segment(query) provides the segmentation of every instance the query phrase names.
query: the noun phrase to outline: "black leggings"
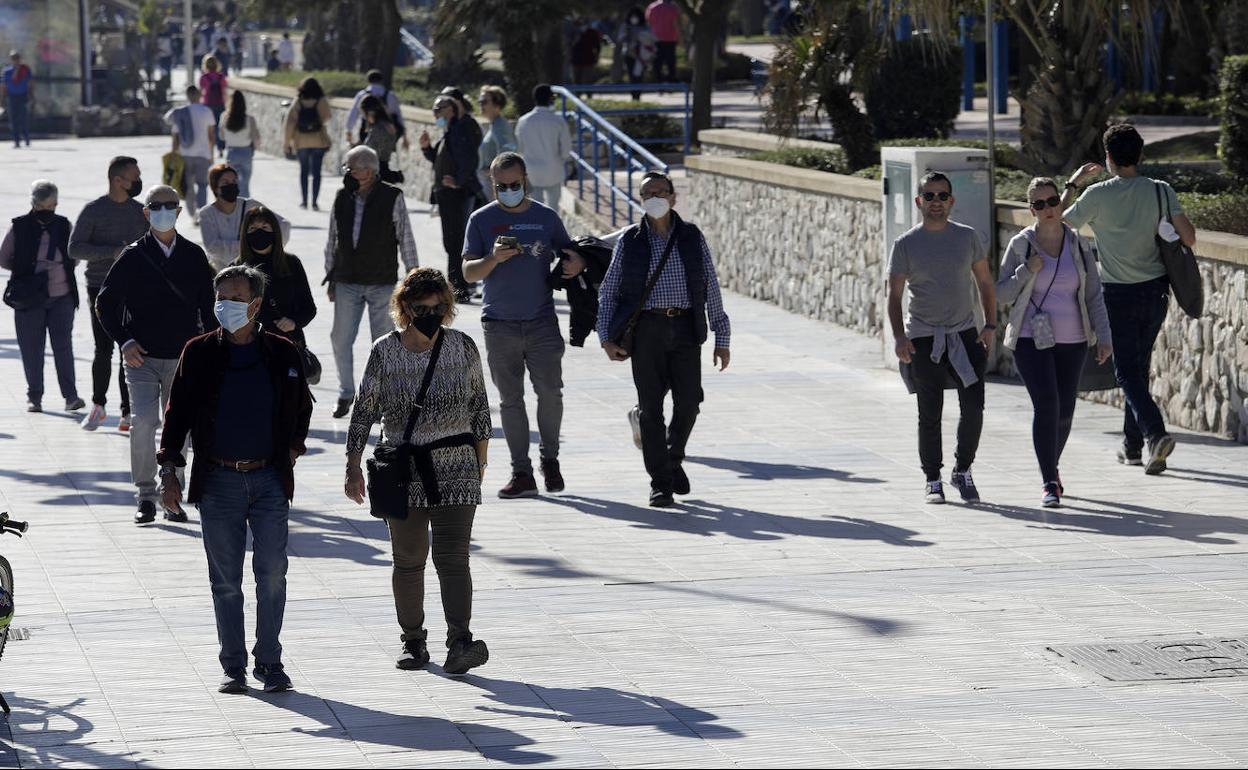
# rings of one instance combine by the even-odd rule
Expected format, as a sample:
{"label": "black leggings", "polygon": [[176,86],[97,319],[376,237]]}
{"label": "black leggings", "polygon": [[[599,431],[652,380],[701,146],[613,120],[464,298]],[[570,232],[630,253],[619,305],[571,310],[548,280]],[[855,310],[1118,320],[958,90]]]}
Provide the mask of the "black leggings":
{"label": "black leggings", "polygon": [[1014,352],[1015,363],[1033,403],[1034,413],[1032,429],[1033,443],[1043,482],[1057,481],[1059,461],[1071,430],[1078,392],[1078,387],[1088,348],[1085,343],[1058,344],[1048,349],[1038,350],[1031,338],[1020,338]]}
{"label": "black leggings", "polygon": [[[88,287],[87,291],[89,304],[88,311],[90,316],[95,346],[92,367],[93,389],[92,402],[102,406],[106,404],[111,377],[113,352],[118,346],[106,332],[95,311],[95,302],[100,290]],[[118,354],[119,363],[118,380],[120,395],[120,406],[122,414],[130,414],[129,394],[124,369],[124,359]]]}
{"label": "black leggings", "polygon": [[922,337],[911,340],[915,348],[911,367],[918,407],[918,433],[920,462],[928,482],[938,480],[943,463],[942,420],[945,386],[951,381],[956,384],[960,415],[957,431],[957,446],[955,458],[955,471],[969,470],[976,456],[982,432],[985,391],[984,378],[987,360],[987,355],[974,328],[959,332],[971,364],[977,376],[977,381],[969,386],[963,386],[953,369],[946,352],[938,362],[931,361],[934,337]]}

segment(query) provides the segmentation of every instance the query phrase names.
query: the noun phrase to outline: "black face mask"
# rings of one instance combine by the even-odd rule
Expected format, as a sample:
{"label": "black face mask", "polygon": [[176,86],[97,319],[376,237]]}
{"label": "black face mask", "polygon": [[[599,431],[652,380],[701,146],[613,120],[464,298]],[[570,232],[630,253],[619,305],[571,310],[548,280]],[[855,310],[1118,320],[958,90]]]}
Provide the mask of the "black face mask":
{"label": "black face mask", "polygon": [[358,180],[349,172],[344,175],[344,188],[353,193],[359,190],[360,184]]}
{"label": "black face mask", "polygon": [[435,314],[413,318],[411,323],[413,327],[427,338],[432,338],[441,326],[442,318]]}
{"label": "black face mask", "polygon": [[142,193],[143,187],[141,178],[136,180],[127,188],[126,192],[130,198],[136,198]]}
{"label": "black face mask", "polygon": [[224,185],[219,188],[219,197],[227,203],[233,203],[238,199],[240,192],[239,184],[230,184],[228,185]]}
{"label": "black face mask", "polygon": [[247,233],[246,237],[249,247],[256,252],[264,252],[273,246],[275,240],[273,231],[258,229]]}
{"label": "black face mask", "polygon": [[46,225],[51,223],[55,216],[55,212],[50,210],[40,210],[35,212],[34,211],[36,220],[42,224]]}

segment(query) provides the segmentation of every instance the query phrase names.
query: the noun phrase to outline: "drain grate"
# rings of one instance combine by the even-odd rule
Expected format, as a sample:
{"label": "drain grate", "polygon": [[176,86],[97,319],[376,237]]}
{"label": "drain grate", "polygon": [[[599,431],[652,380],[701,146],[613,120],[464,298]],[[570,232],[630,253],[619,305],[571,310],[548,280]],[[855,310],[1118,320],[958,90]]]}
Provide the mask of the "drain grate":
{"label": "drain grate", "polygon": [[1248,677],[1248,639],[1197,638],[1157,640],[1151,642],[1056,645],[1046,648],[1059,656],[1112,681],[1137,681]]}

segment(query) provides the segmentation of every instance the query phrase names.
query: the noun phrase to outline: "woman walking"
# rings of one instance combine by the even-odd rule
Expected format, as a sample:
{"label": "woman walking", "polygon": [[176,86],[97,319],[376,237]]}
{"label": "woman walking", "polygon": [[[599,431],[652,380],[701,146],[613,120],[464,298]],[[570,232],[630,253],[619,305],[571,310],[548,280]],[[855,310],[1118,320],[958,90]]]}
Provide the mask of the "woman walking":
{"label": "woman walking", "polygon": [[67,412],[84,409],[86,403],[77,394],[72,346],[73,323],[79,300],[73,260],[67,257],[71,225],[68,219],[55,213],[58,202],[58,188],[48,180],[38,180],[32,184],[31,213],[12,219],[12,227],[0,245],[0,267],[13,271],[3,298],[15,311],[15,331],[27,382],[28,412],[41,412],[44,389],[44,361],[46,340],[50,337],[58,381]]}
{"label": "woman walking", "polygon": [[236,90],[231,94],[229,107],[222,118],[221,131],[226,149],[226,162],[236,170],[240,194],[244,198],[250,198],[250,180],[252,173],[254,151],[261,139],[255,118],[247,113],[244,92]]}
{"label": "woman walking", "polygon": [[306,343],[303,330],[315,317],[317,310],[306,273],[298,257],[285,251],[280,235],[281,229],[280,218],[273,212],[261,205],[247,211],[243,216],[241,227],[243,237],[240,246],[240,254],[235,264],[254,267],[266,275],[268,282],[258,319],[264,329],[284,336],[302,349]]}
{"label": "woman walking", "polygon": [[[199,210],[199,222],[204,249],[214,270],[219,271],[236,260],[240,253],[243,214],[262,205],[259,201],[241,196],[239,176],[235,168],[226,162],[212,166],[208,175],[210,188],[214,196],[214,202]],[[276,217],[280,225],[280,235],[283,243],[288,240],[290,225],[284,218]]]}
{"label": "woman walking", "polygon": [[502,115],[508,101],[507,93],[499,86],[483,86],[480,92],[479,101],[482,115],[488,122],[488,127],[480,144],[477,173],[482,189],[489,189],[492,183],[489,174],[490,165],[497,156],[504,152],[518,150],[518,145],[511,123]]}
{"label": "woman walking", "polygon": [[360,105],[367,127],[363,144],[371,148],[377,153],[380,164],[380,177],[383,182],[394,183],[398,181],[398,174],[391,169],[390,161],[397,148],[398,131],[384,103],[377,96],[369,95],[362,100]]}
{"label": "woman walking", "polygon": [[489,660],[485,642],[473,639],[471,629],[472,583],[469,566],[469,546],[476,507],[480,504],[491,422],[480,356],[470,336],[444,327],[455,317],[455,297],[443,273],[433,268],[415,268],[406,276],[394,293],[390,309],[398,330],[375,341],[355,404],[347,442],[346,496],[359,504],[365,500],[365,480],[360,464],[372,424],[381,420],[383,427],[379,450],[404,446],[410,473],[406,507],[382,511],[376,496],[372,502],[372,515],[385,518],[389,527],[394,559],[392,582],[403,645],[395,665],[403,670],[421,668],[429,661],[424,624],[424,572],[431,541],[447,627],[445,673],[459,675]]}
{"label": "woman walking", "polygon": [[213,114],[218,136],[216,145],[219,152],[223,152],[225,147],[224,141],[221,135],[220,119],[225,110],[226,96],[228,83],[227,78],[221,71],[220,61],[211,53],[202,58],[202,73],[199,79],[199,88],[201,96],[200,103],[210,108]]}
{"label": "woman walking", "polygon": [[331,144],[327,128],[331,118],[331,108],[319,83],[315,78],[307,77],[298,86],[298,97],[291,105],[286,117],[285,130],[285,147],[288,154],[297,155],[300,167],[301,208],[308,208],[309,182],[311,183],[311,209],[319,211],[318,203],[321,184],[321,173],[324,156]]}
{"label": "woman walking", "polygon": [[1032,440],[1044,484],[1042,506],[1058,507],[1063,490],[1058,464],[1071,430],[1080,379],[1088,348],[1095,347],[1097,361],[1102,364],[1112,353],[1110,330],[1095,255],[1091,247],[1063,222],[1059,187],[1052,178],[1040,177],[1031,180],[1027,195],[1035,222],[1010,240],[1004,254],[997,289],[998,302],[1011,305],[1004,345],[1014,351],[1014,360],[1034,406]]}

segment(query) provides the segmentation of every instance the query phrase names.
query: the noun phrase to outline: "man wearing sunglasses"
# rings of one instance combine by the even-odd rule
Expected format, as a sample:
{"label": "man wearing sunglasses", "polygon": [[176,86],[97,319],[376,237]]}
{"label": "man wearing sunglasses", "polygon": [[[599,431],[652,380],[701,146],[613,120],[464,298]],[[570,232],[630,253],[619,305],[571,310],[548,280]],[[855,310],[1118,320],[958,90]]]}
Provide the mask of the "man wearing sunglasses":
{"label": "man wearing sunglasses", "polygon": [[572,243],[557,212],[530,198],[525,158],[515,152],[504,152],[495,158],[490,168],[496,201],[475,211],[469,219],[463,253],[465,278],[469,281],[483,281],[482,322],[491,377],[499,392],[501,421],[511,456],[512,478],[498,494],[505,499],[539,495],[529,454],[529,422],[524,401],[524,379],[526,368],[536,394],[541,468],[547,493],[561,492],[565,487],[558,459],[562,412],[562,359],[565,347],[554,309],[553,292],[548,279],[552,263],[563,254],[565,278],[578,276],[586,263],[571,247]]}
{"label": "man wearing sunglasses", "polygon": [[[160,185],[150,188],[144,197],[144,214],[149,223],[149,231],[122,251],[104,280],[95,303],[100,323],[112,339],[120,342],[131,405],[130,455],[132,479],[137,489],[138,510],[133,519],[138,526],[153,523],[160,498],[156,482],[157,464],[155,438],[184,346],[190,339],[218,327],[214,309],[213,273],[203,248],[176,233],[176,222],[182,210],[177,192],[170,187]],[[187,522],[185,512],[165,510],[164,517],[171,522]]]}
{"label": "man wearing sunglasses", "polygon": [[[965,502],[978,502],[979,495],[970,470],[976,454],[982,428],[984,401],[984,375],[995,332],[995,283],[988,266],[984,243],[973,228],[949,220],[955,200],[950,179],[940,172],[929,172],[920,181],[914,203],[922,215],[922,222],[898,238],[893,245],[889,263],[888,314],[898,358],[909,371],[917,399],[920,462],[926,477],[925,500],[930,504],[945,503],[941,474],[943,459],[941,421],[946,383],[951,377],[956,384],[961,414],[957,434],[957,455],[951,481]],[[973,298],[977,286],[986,326],[978,329]],[[910,301],[903,320],[902,293]]]}

